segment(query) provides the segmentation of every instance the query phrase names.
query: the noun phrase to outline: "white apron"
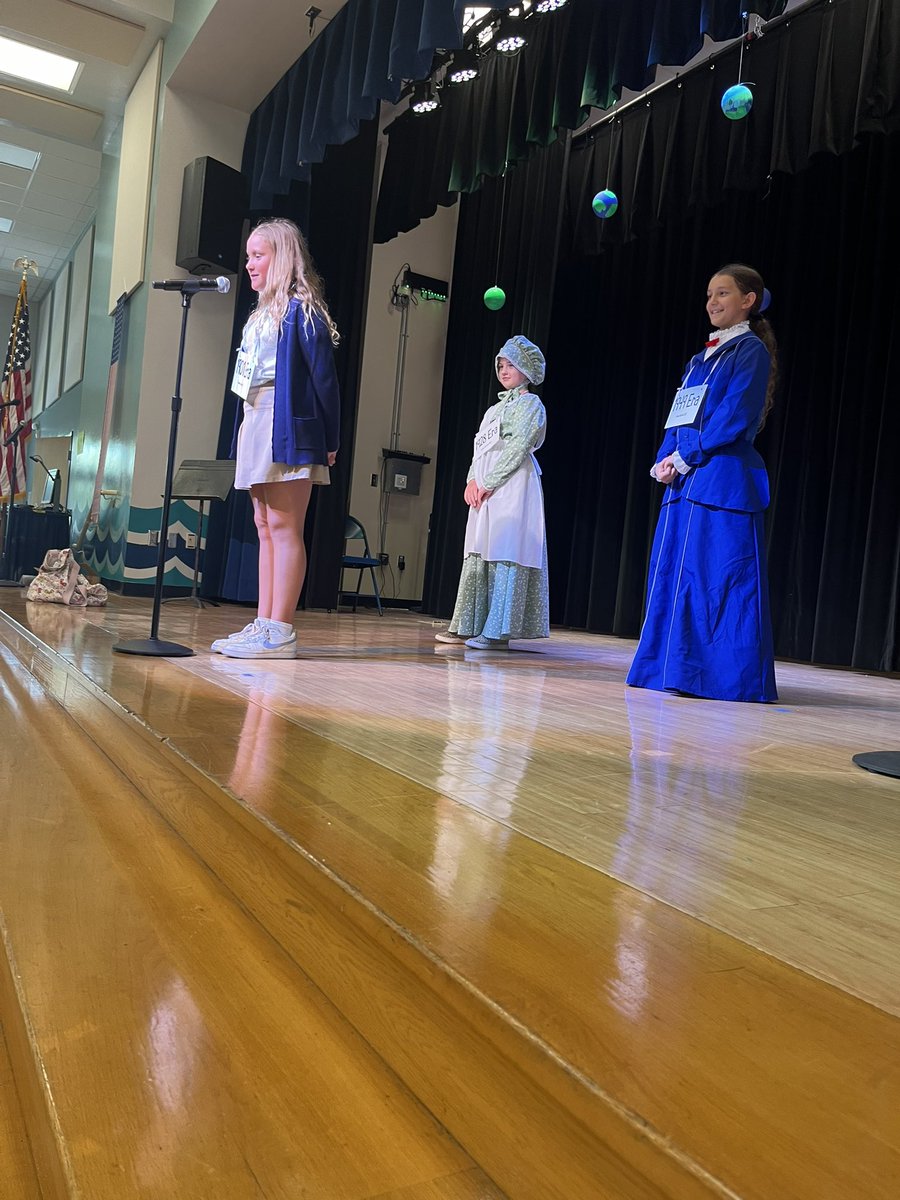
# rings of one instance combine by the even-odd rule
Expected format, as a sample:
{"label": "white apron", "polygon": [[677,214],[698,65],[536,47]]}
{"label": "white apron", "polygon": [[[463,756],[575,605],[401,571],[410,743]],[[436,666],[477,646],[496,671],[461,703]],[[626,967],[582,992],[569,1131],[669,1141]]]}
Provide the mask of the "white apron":
{"label": "white apron", "polygon": [[[531,452],[513,475],[494,492],[478,509],[470,508],[467,522],[464,555],[479,554],[484,561],[503,561],[538,569],[543,567],[545,532],[543,498],[540,480],[541,471]],[[504,444],[499,435],[499,422],[507,405],[503,405],[498,413],[486,412],[475,440],[474,476],[480,487],[502,452]],[[545,439],[543,430],[534,450],[539,449]],[[496,423],[496,434],[491,427]]]}

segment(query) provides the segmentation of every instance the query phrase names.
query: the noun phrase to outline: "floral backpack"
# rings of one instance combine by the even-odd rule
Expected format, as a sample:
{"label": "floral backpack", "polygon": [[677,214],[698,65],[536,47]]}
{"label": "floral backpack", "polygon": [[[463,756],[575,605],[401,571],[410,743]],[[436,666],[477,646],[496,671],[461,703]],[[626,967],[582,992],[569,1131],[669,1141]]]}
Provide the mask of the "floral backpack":
{"label": "floral backpack", "polygon": [[48,550],[36,576],[30,584],[26,594],[27,601],[54,603],[80,607],[106,605],[108,595],[106,587],[100,583],[93,584],[80,572],[79,565],[70,548]]}

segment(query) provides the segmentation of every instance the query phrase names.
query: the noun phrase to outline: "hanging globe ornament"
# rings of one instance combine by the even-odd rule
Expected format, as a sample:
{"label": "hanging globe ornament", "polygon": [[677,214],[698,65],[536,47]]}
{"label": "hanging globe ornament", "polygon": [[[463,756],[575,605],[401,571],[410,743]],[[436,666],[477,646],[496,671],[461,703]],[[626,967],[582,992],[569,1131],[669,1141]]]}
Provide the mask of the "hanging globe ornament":
{"label": "hanging globe ornament", "polygon": [[506,294],[498,285],[494,285],[486,290],[483,297],[483,301],[486,307],[492,311],[496,311],[502,308],[506,300]]}
{"label": "hanging globe ornament", "polygon": [[748,115],[753,105],[753,96],[749,87],[745,84],[739,83],[728,88],[723,95],[721,101],[721,107],[724,114],[730,120],[741,120]]}
{"label": "hanging globe ornament", "polygon": [[612,190],[608,189],[604,189],[596,194],[592,201],[592,207],[593,211],[598,218],[606,219],[614,215],[618,207],[618,198]]}

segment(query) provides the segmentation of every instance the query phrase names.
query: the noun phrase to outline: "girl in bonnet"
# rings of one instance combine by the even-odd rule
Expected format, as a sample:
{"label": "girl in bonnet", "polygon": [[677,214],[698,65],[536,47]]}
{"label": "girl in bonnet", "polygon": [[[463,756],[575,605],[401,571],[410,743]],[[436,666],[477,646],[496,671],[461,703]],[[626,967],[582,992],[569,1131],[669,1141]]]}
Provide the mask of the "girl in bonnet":
{"label": "girl in bonnet", "polygon": [[545,379],[545,359],[539,347],[520,334],[508,339],[495,358],[496,375],[502,386],[498,402],[487,410],[477,433],[464,496],[469,509],[463,563],[454,613],[447,631],[435,635],[439,642],[462,644],[479,650],[507,650],[511,639],[532,639],[549,637],[548,573],[543,502],[539,468],[533,454],[543,444],[546,426],[545,406],[531,390]]}

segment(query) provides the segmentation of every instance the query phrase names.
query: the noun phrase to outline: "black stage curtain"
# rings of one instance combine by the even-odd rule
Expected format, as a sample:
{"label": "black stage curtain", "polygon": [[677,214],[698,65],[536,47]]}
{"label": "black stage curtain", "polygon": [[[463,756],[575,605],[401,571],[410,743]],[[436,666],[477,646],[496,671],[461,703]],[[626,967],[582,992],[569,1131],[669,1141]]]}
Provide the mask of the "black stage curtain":
{"label": "black stage curtain", "polygon": [[[717,41],[737,37],[741,29],[741,6],[730,0],[591,0],[571,0],[562,11],[527,20],[528,45],[516,57],[517,69],[510,69],[510,61],[497,53],[484,57],[480,76],[469,84],[443,87],[441,111],[421,118],[407,112],[391,125],[376,221],[376,240],[382,242],[414,227],[440,205],[452,202],[452,193],[475,191],[485,177],[501,175],[507,163],[522,161],[532,149],[552,144],[560,130],[573,130],[584,122],[592,107],[609,108],[625,87],[640,91],[652,81],[657,65],[686,63],[701,49],[705,33]],[[752,8],[768,19],[783,10],[785,0],[756,0]]]}
{"label": "black stage curtain", "polygon": [[[358,399],[371,244],[371,188],[359,186],[359,181],[373,178],[377,140],[377,121],[363,122],[359,135],[346,145],[329,147],[323,162],[314,166],[309,183],[294,183],[287,195],[276,197],[270,208],[252,214],[251,224],[273,214],[293,218],[305,233],[316,265],[323,278],[329,307],[343,337],[335,356],[342,403],[341,448],[329,488],[314,488],[306,528],[309,564],[303,599],[304,606],[331,608],[335,604],[339,582],[345,516],[347,512]],[[258,545],[248,493],[233,491],[224,505],[212,505],[204,564],[204,594],[241,602],[257,601]],[[243,325],[256,298],[242,272],[235,317],[228,381]],[[236,405],[242,402],[228,390],[224,400],[217,457],[229,456]],[[256,146],[249,140],[245,147],[245,170],[254,159]]]}
{"label": "black stage curtain", "polygon": [[[773,26],[763,38],[744,47],[743,78],[755,80],[753,110],[748,118],[735,122],[722,117],[720,96],[738,77],[738,47],[732,47],[709,66],[702,66],[655,92],[574,142],[567,191],[567,229],[576,254],[593,254],[609,243],[622,242],[678,216],[693,206],[714,204],[727,188],[758,188],[778,172],[793,173],[803,169],[818,153],[843,154],[855,147],[862,134],[900,129],[900,2],[896,0],[835,0],[801,12]],[[607,185],[619,196],[619,210],[613,219],[597,220],[590,206],[591,197]]]}
{"label": "black stage curtain", "polygon": [[[480,192],[462,198],[459,217],[444,372],[434,499],[423,591],[424,610],[445,615],[452,611],[462,558],[466,512],[462,497],[472,453],[472,441],[483,413],[500,389],[494,373],[494,356],[510,334],[523,333],[545,348],[550,325],[552,292],[568,141],[561,141],[508,172],[505,180],[489,179]],[[502,309],[493,313],[483,306],[483,293],[496,282],[505,290],[508,299]],[[502,237],[497,270],[501,223]]]}
{"label": "black stage curtain", "polygon": [[823,155],[798,176],[776,176],[765,193],[730,192],[715,207],[695,209],[689,217],[596,256],[572,258],[559,268],[549,349],[547,444],[542,451],[551,571],[551,618],[556,623],[630,637],[639,632],[651,538],[659,506],[659,489],[647,475],[661,437],[662,423],[686,360],[706,339],[705,290],[709,276],[726,261],[746,260],[761,268],[774,297],[770,316],[781,346],[781,381],[776,408],[757,443],[771,472],[772,504],[768,514],[769,559],[777,654],[784,658],[883,670],[900,668],[897,621],[900,592],[900,495],[892,456],[900,435],[896,382],[900,361],[900,308],[893,269],[900,243],[890,184],[900,166],[900,134],[867,137],[859,148],[839,158]]}

